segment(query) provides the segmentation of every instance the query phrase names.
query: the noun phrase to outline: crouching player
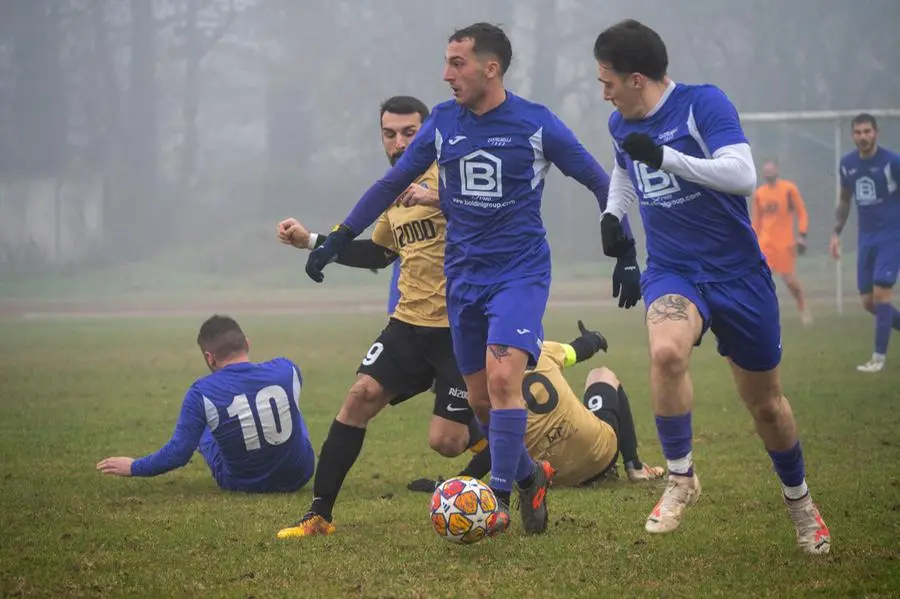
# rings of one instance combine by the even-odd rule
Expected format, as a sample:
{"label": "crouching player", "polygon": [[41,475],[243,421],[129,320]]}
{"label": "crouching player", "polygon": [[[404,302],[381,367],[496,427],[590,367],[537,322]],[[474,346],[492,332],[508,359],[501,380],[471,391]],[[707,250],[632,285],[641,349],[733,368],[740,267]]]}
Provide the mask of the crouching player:
{"label": "crouching player", "polygon": [[[663,468],[646,466],[638,457],[636,432],[628,398],[622,385],[613,371],[605,367],[594,368],[587,375],[583,399],[579,400],[563,374],[563,369],[591,358],[600,350],[605,352],[608,347],[607,341],[599,332],[587,330],[579,320],[580,336],[567,345],[545,340],[537,366],[526,371],[522,388],[528,411],[525,442],[529,453],[535,460],[547,460],[556,472],[553,484],[565,486],[588,486],[605,479],[609,473],[614,473],[618,455],[622,457],[629,480],[633,482],[660,479],[664,473]],[[479,455],[458,475],[483,478],[491,467]],[[432,492],[438,481],[419,479],[408,484],[409,490]]]}
{"label": "crouching player", "polygon": [[277,358],[267,362],[254,363],[249,360],[249,343],[237,322],[226,316],[213,315],[201,327],[197,340],[211,374],[197,380],[187,391],[172,439],[157,452],[136,460],[129,457],[110,457],[98,462],[97,467],[102,473],[120,476],[156,476],[186,465],[196,449],[202,455],[219,487],[225,490],[262,493],[269,492],[291,492],[300,489],[312,476],[316,460],[307,428],[299,409],[301,378],[299,368],[286,358]]}

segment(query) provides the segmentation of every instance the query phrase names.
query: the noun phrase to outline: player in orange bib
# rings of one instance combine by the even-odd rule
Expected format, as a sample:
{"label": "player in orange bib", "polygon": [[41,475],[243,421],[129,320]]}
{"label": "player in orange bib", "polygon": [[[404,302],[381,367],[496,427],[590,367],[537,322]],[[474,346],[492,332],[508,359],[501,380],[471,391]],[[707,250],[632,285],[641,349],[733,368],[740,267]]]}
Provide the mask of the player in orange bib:
{"label": "player in orange bib", "polygon": [[[777,166],[774,161],[767,161],[763,166],[763,174],[765,181],[754,193],[752,204],[752,225],[757,235],[761,249],[771,270],[780,275],[795,299],[804,325],[812,324],[812,316],[806,304],[802,287],[795,273],[796,256],[804,254],[806,247],[806,236],[808,228],[808,215],[801,195],[797,187],[793,182],[780,178]],[[795,217],[799,238],[795,241],[794,230]]]}

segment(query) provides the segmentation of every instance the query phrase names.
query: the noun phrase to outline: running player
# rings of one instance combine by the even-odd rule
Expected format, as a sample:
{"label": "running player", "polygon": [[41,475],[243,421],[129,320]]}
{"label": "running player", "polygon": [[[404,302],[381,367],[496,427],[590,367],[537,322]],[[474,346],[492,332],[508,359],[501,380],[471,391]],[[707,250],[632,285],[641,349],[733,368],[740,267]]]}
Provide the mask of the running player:
{"label": "running player", "polygon": [[679,527],[685,508],[699,500],[701,489],[692,458],[692,423],[693,391],[688,369],[692,348],[710,328],[718,340],[718,352],[728,360],[738,392],[751,414],[776,471],[800,547],[808,553],[827,553],[831,536],[809,494],[800,442],[791,407],[781,390],[778,367],[781,357],[779,308],[773,280],[750,223],[747,201],[757,182],[751,148],[743,132],[738,113],[726,95],[715,86],[677,84],[667,76],[668,58],[665,44],[656,32],[635,20],[625,20],[600,33],[593,48],[604,95],[616,108],[608,121],[616,156],[607,209],[601,221],[604,252],[613,257],[633,250],[633,242],[626,239],[619,222],[631,202],[638,200],[646,234],[648,261],[642,284],[646,304],[651,366],[650,383],[657,428],[669,474],[669,486],[646,520],[645,529],[651,533],[670,533]]}
{"label": "running player", "polygon": [[[552,163],[590,189],[603,209],[608,191],[609,177],[564,124],[549,109],[506,91],[503,80],[512,59],[511,43],[502,29],[488,23],[476,23],[455,32],[448,38],[444,74],[455,99],[438,105],[401,160],[365,193],[349,215],[308,258],[306,272],[313,280],[322,281],[324,267],[399,196],[405,204],[419,201],[404,194],[405,187],[436,160],[440,170],[440,206],[449,223],[445,261],[448,312],[457,364],[465,377],[469,401],[489,439],[492,462],[490,485],[500,502],[501,514],[489,535],[505,532],[509,524],[508,507],[513,486],[518,487],[523,528],[528,533],[544,533],[548,519],[545,497],[553,471],[548,463],[531,460],[524,443],[528,414],[521,389],[526,367],[536,365],[543,336],[542,320],[549,294],[551,271],[550,252],[541,216],[541,200],[546,176]],[[638,266],[633,248],[619,256],[613,278],[614,294],[622,307],[632,307],[640,299]]]}
{"label": "running player", "polygon": [[875,315],[874,351],[869,361],[857,367],[860,372],[875,373],[883,369],[892,328],[900,331],[900,312],[892,304],[892,290],[900,270],[900,192],[897,185],[900,180],[900,155],[878,145],[877,121],[871,115],[863,113],[852,120],[852,136],[857,149],[844,156],[840,164],[841,190],[834,231],[830,244],[831,253],[836,260],[840,251],[840,236],[849,215],[852,198],[857,205],[859,226],[857,264],[858,289],[865,309]]}

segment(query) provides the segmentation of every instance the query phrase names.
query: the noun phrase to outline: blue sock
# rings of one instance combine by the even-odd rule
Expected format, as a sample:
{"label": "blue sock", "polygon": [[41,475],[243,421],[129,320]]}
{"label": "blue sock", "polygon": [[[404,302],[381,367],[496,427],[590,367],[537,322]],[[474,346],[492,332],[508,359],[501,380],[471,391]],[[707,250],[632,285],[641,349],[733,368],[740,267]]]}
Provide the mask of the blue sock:
{"label": "blue sock", "polygon": [[809,493],[805,480],[805,468],[801,446],[799,440],[794,447],[786,451],[768,451],[773,463],[774,468],[781,482],[785,497],[792,500],[802,499]]}
{"label": "blue sock", "polygon": [[892,328],[895,330],[900,330],[900,310],[892,306]]}
{"label": "blue sock", "polygon": [[890,338],[894,309],[892,305],[888,303],[880,303],[875,305],[875,353],[883,355],[887,354],[888,343]]}
{"label": "blue sock", "polygon": [[506,497],[507,501],[515,480],[523,448],[527,422],[527,411],[523,409],[495,409],[491,411],[489,442],[492,464],[490,486],[501,498]]}
{"label": "blue sock", "polygon": [[667,462],[667,467],[669,474],[689,477],[693,477],[692,444],[692,416],[689,412],[682,415],[669,417],[661,416],[656,416],[656,425],[664,456]]}

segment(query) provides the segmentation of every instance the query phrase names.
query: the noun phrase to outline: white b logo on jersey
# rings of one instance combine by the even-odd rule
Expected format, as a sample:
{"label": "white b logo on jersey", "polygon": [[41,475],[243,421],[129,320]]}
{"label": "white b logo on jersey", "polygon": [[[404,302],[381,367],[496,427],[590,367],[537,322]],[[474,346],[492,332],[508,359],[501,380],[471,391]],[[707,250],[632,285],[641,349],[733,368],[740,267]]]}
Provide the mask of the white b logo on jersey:
{"label": "white b logo on jersey", "polygon": [[461,187],[461,196],[502,197],[502,163],[500,159],[483,150],[478,150],[463,157],[459,160]]}
{"label": "white b logo on jersey", "polygon": [[636,162],[635,165],[638,182],[638,186],[644,198],[649,199],[657,198],[667,196],[681,191],[677,178],[673,175],[660,170],[652,169],[642,162]]}
{"label": "white b logo on jersey", "polygon": [[877,192],[875,183],[873,179],[869,177],[861,177],[856,181],[855,188],[855,197],[857,204],[864,205],[868,205],[877,202]]}

